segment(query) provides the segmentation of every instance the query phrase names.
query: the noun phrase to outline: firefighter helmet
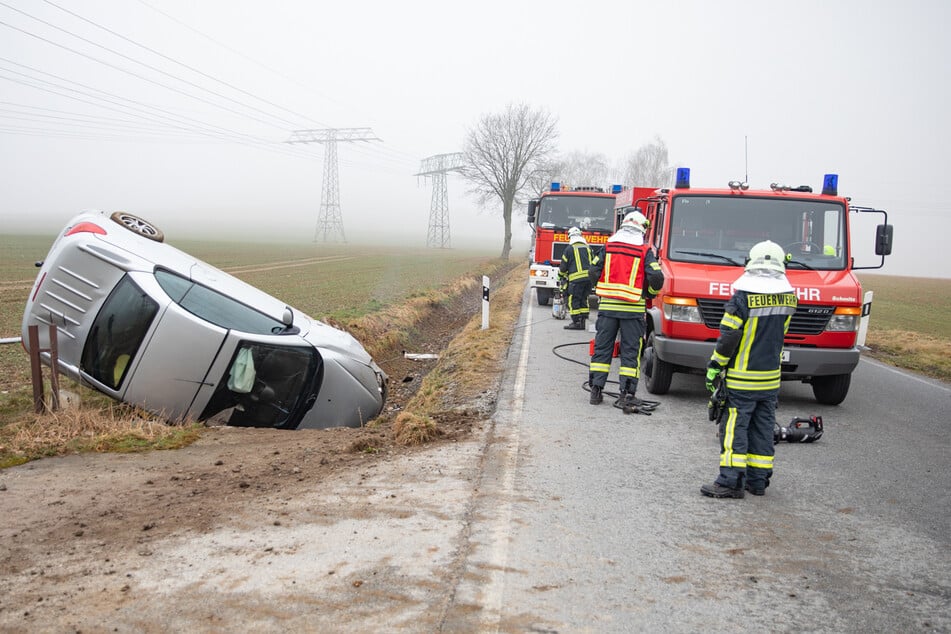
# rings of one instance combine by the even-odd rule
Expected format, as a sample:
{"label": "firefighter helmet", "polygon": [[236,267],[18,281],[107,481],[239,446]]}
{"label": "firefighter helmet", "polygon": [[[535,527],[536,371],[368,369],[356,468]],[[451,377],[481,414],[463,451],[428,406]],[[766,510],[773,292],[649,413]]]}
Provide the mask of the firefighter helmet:
{"label": "firefighter helmet", "polygon": [[635,211],[627,214],[624,218],[621,224],[621,228],[630,227],[642,233],[646,233],[649,226],[649,221],[640,211]]}
{"label": "firefighter helmet", "polygon": [[751,249],[749,253],[749,259],[745,267],[747,271],[759,270],[763,270],[781,274],[785,272],[785,254],[781,246],[774,242],[768,240],[756,244]]}
{"label": "firefighter helmet", "polygon": [[580,236],[582,235],[582,231],[577,227],[573,226],[568,230],[568,234],[569,238],[573,236]]}

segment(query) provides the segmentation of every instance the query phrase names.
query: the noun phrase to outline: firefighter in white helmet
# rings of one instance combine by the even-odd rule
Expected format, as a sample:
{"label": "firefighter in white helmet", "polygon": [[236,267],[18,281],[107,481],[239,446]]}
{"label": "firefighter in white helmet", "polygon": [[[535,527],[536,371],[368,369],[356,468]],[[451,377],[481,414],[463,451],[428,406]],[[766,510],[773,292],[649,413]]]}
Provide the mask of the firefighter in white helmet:
{"label": "firefighter in white helmet", "polygon": [[648,219],[639,211],[632,211],[625,216],[618,231],[608,239],[602,259],[592,269],[592,278],[597,280],[595,292],[600,298],[596,327],[595,348],[589,368],[590,404],[601,404],[611,365],[615,340],[620,331],[620,357],[618,406],[636,409],[639,402],[635,395],[639,377],[641,349],[645,331],[646,299],[656,296],[663,286],[664,275],[645,238],[649,225]]}
{"label": "firefighter in white helmet", "polygon": [[597,261],[579,228],[573,227],[568,230],[569,243],[562,255],[559,268],[559,281],[567,291],[567,308],[572,321],[563,328],[567,330],[585,330],[589,312],[588,299],[592,289],[592,284],[589,278],[589,270]]}
{"label": "firefighter in white helmet", "polygon": [[781,357],[784,338],[797,305],[797,297],[785,273],[786,256],[781,246],[771,241],[765,241],[752,246],[744,274],[733,283],[735,293],[726,304],[718,339],[706,372],[706,386],[713,392],[717,378],[725,380],[727,398],[726,411],[720,424],[721,449],[718,476],[714,482],[701,487],[702,494],[713,498],[743,498],[746,490],[755,495],[763,495],[773,472],[775,410],[781,379]]}

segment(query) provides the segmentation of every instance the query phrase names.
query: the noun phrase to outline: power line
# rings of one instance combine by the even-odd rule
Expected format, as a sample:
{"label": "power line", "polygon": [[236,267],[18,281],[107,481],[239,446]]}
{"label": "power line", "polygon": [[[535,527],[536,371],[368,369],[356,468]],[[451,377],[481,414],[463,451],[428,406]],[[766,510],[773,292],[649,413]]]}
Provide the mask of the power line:
{"label": "power line", "polygon": [[[268,126],[281,128],[281,126],[201,97],[157,81],[84,53],[31,32],[12,25],[0,20],[0,25],[4,26],[62,49],[132,76],[152,84],[198,101],[253,120]],[[247,108],[261,112],[265,111],[247,105],[183,79],[174,76],[168,73],[74,34],[53,25],[49,25],[83,41],[103,49],[111,53],[139,64],[157,72],[210,93]],[[265,112],[266,115],[282,120],[283,119]],[[10,6],[0,1],[1,6]],[[45,24],[50,24],[44,21],[34,18]],[[293,126],[291,122],[286,123]]]}
{"label": "power line", "polygon": [[[49,0],[43,0],[48,4],[62,11],[117,37],[164,59],[179,65],[193,72],[248,96],[274,107],[285,111],[301,119],[310,120],[306,115],[301,114],[249,92],[173,58],[131,39],[65,8]],[[312,121],[320,125],[326,125],[320,122]]]}

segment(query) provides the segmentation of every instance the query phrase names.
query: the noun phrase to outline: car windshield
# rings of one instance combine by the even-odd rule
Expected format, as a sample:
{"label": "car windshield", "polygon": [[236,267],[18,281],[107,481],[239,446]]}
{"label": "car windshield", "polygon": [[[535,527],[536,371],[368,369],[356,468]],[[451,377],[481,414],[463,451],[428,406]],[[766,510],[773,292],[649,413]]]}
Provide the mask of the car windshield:
{"label": "car windshield", "polygon": [[213,395],[199,419],[204,420],[214,417],[234,426],[279,427],[294,427],[313,402],[312,396],[318,391],[320,358],[313,347],[280,346],[255,342],[241,341],[225,373],[220,379]]}
{"label": "car windshield", "polygon": [[207,321],[223,328],[232,329],[251,334],[276,334],[285,331],[284,324],[227,296],[164,269],[156,269],[155,274],[156,280],[170,298],[191,313]]}
{"label": "car windshield", "polygon": [[614,197],[606,197],[555,195],[545,197],[541,200],[538,219],[538,226],[542,228],[565,229],[575,226],[585,231],[599,231],[612,232],[614,223]]}
{"label": "car windshield", "polygon": [[158,304],[133,282],[129,277],[125,276],[119,282],[107,298],[92,324],[81,355],[80,368],[101,383],[115,390],[121,383],[158,310]]}
{"label": "car windshield", "polygon": [[846,262],[845,208],[841,203],[820,200],[739,196],[686,195],[674,197],[670,216],[668,254],[670,260],[718,265],[744,265],[750,248],[761,241],[770,240],[779,244],[787,254],[787,269],[843,270]]}

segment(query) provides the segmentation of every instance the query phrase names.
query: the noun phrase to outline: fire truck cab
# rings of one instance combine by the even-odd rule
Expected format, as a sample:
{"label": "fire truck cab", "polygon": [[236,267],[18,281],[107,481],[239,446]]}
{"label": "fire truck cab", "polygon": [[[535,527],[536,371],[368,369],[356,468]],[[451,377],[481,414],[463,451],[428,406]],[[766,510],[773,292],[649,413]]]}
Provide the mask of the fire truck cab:
{"label": "fire truck cab", "polygon": [[[861,318],[871,307],[864,305],[862,286],[853,273],[856,269],[880,268],[891,251],[893,231],[883,210],[854,206],[837,192],[837,174],[826,174],[821,193],[814,193],[810,186],[790,187],[773,183],[769,189],[751,190],[746,183],[731,181],[725,189],[691,189],[688,168],[678,168],[675,188],[655,190],[643,200],[619,201],[615,213],[622,215],[637,203],[651,221],[648,236],[665,276],[664,288],[648,307],[646,336],[641,371],[650,394],[666,394],[675,372],[702,374],[713,351],[725,305],[732,294],[732,283],[742,274],[750,247],[766,239],[780,244],[787,253],[786,272],[800,303],[790,323],[782,355],[782,378],[811,384],[817,402],[834,405],[845,400],[860,353],[856,343]],[[855,266],[850,236],[850,217],[858,212],[884,215],[884,223],[877,226],[874,249],[881,262],[876,266]]]}
{"label": "fire truck cab", "polygon": [[558,270],[563,252],[568,244],[568,229],[578,226],[589,245],[596,249],[602,247],[615,229],[615,194],[621,191],[621,185],[614,185],[608,193],[602,187],[569,187],[553,181],[550,188],[528,203],[527,221],[533,227],[533,245],[530,256],[530,285],[536,289],[538,305],[548,305],[558,284]]}

